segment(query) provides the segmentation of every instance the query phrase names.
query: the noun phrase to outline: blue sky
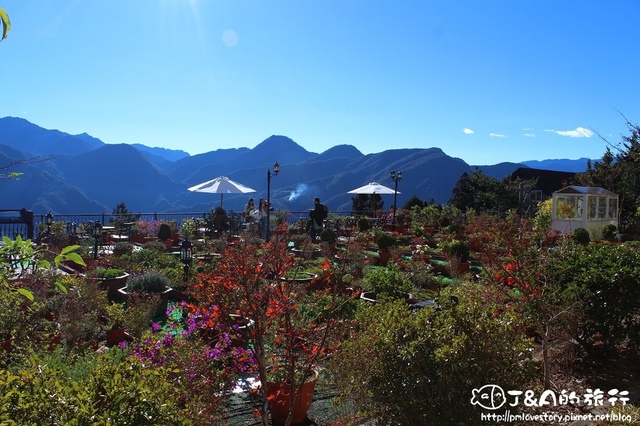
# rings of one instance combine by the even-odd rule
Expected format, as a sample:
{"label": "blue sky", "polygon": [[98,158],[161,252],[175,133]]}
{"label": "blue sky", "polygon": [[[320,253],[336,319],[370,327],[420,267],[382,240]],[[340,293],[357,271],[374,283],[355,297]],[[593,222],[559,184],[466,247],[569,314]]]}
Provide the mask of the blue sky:
{"label": "blue sky", "polygon": [[319,153],[338,144],[352,144],[365,154],[400,148],[442,148],[445,153],[475,165],[557,158],[600,158],[607,147],[601,136],[616,144],[627,132],[626,121],[640,123],[640,58],[638,54],[640,2],[636,0],[601,1],[407,0],[0,0],[13,22],[8,38],[0,43],[0,116],[20,116],[42,127],[76,134],[85,132],[108,143],[135,143],[184,150],[193,155],[222,148],[253,147],[273,134],[288,136],[308,150]]}

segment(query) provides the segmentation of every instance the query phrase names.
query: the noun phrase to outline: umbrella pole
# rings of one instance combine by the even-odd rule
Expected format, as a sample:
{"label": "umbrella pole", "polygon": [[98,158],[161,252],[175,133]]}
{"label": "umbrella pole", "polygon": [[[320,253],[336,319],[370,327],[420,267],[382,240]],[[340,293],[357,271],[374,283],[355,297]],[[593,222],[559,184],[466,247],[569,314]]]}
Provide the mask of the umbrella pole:
{"label": "umbrella pole", "polygon": [[372,216],[371,214],[371,217],[375,219],[376,215],[376,205],[375,196],[375,192],[371,194]]}
{"label": "umbrella pole", "polygon": [[224,193],[219,194],[221,195],[221,208],[223,208],[223,197]]}

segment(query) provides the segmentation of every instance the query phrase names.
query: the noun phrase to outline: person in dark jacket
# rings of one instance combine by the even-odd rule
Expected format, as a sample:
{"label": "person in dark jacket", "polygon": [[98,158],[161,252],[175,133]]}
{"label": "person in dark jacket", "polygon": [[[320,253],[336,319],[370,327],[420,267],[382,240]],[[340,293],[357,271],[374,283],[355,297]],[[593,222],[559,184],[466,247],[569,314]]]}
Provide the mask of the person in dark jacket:
{"label": "person in dark jacket", "polygon": [[328,215],[328,209],[325,205],[321,203],[319,197],[314,197],[314,208],[310,210],[309,214],[311,221],[309,232],[312,241],[316,240],[316,236],[320,236],[324,227],[324,221]]}

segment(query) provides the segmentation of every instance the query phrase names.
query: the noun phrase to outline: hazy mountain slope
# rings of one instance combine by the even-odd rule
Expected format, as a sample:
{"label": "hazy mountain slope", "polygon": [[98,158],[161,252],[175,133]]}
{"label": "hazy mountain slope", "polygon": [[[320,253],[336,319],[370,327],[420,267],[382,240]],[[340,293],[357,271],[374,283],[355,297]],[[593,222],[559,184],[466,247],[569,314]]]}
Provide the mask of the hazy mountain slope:
{"label": "hazy mountain slope", "polygon": [[539,161],[535,160],[527,161],[521,163],[532,168],[547,170],[564,171],[568,172],[581,173],[586,171],[588,159],[584,157],[576,160],[564,159],[551,159]]}
{"label": "hazy mountain slope", "polygon": [[233,149],[220,149],[213,151],[184,158],[167,167],[165,171],[168,177],[177,182],[184,182],[188,184],[193,184],[200,183],[197,176],[204,176],[208,172],[214,175],[209,178],[205,178],[201,181],[209,180],[225,173],[229,167],[229,163],[234,162],[238,156],[248,151],[248,148],[235,148]]}
{"label": "hazy mountain slope", "polygon": [[508,176],[512,173],[517,169],[521,167],[528,167],[525,165],[517,163],[504,162],[493,165],[472,166],[471,169],[475,170],[476,168],[486,175],[501,180]]}
{"label": "hazy mountain slope", "polygon": [[131,211],[146,211],[158,209],[170,209],[181,192],[185,190],[184,185],[177,184],[164,175],[137,150],[129,145],[106,145],[99,149],[70,158],[59,160],[59,167],[63,173],[66,180],[74,183],[86,193],[102,203],[112,208],[121,202],[125,202]]}
{"label": "hazy mountain slope", "polygon": [[[80,189],[69,184],[64,180],[60,178],[59,173],[53,175],[50,171],[59,171],[55,166],[56,161],[53,159],[46,161],[29,164],[18,165],[2,171],[6,173],[14,171],[23,173],[18,180],[0,179],[0,209],[18,209],[25,208],[38,212],[105,212],[105,206],[88,198]],[[5,145],[0,145],[0,165],[7,165],[19,160],[31,160],[33,155],[24,153]]]}
{"label": "hazy mountain slope", "polygon": [[48,155],[65,154],[72,150],[76,153],[85,152],[94,149],[93,144],[85,140],[57,130],[48,130],[33,124],[28,121],[21,118],[11,117],[5,117],[0,119],[0,143],[25,151],[38,155]]}

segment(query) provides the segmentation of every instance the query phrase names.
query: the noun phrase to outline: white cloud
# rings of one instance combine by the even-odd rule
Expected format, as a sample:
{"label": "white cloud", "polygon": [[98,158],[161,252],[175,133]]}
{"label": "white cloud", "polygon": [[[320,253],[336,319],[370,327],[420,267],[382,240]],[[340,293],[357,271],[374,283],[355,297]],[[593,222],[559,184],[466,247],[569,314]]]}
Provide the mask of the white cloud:
{"label": "white cloud", "polygon": [[464,128],[463,130],[462,128],[463,133],[467,134],[468,135],[474,134],[475,133],[472,129],[468,128]]}
{"label": "white cloud", "polygon": [[536,137],[535,133],[526,132],[522,134],[523,136],[528,137],[534,138]]}
{"label": "white cloud", "polygon": [[575,128],[577,129],[564,131],[548,129],[544,130],[546,131],[555,133],[561,136],[565,136],[575,138],[584,138],[582,137],[588,138],[593,136],[595,134],[591,130],[581,127]]}
{"label": "white cloud", "polygon": [[490,133],[489,136],[492,137],[502,138],[506,138],[509,136],[502,134],[494,133]]}

